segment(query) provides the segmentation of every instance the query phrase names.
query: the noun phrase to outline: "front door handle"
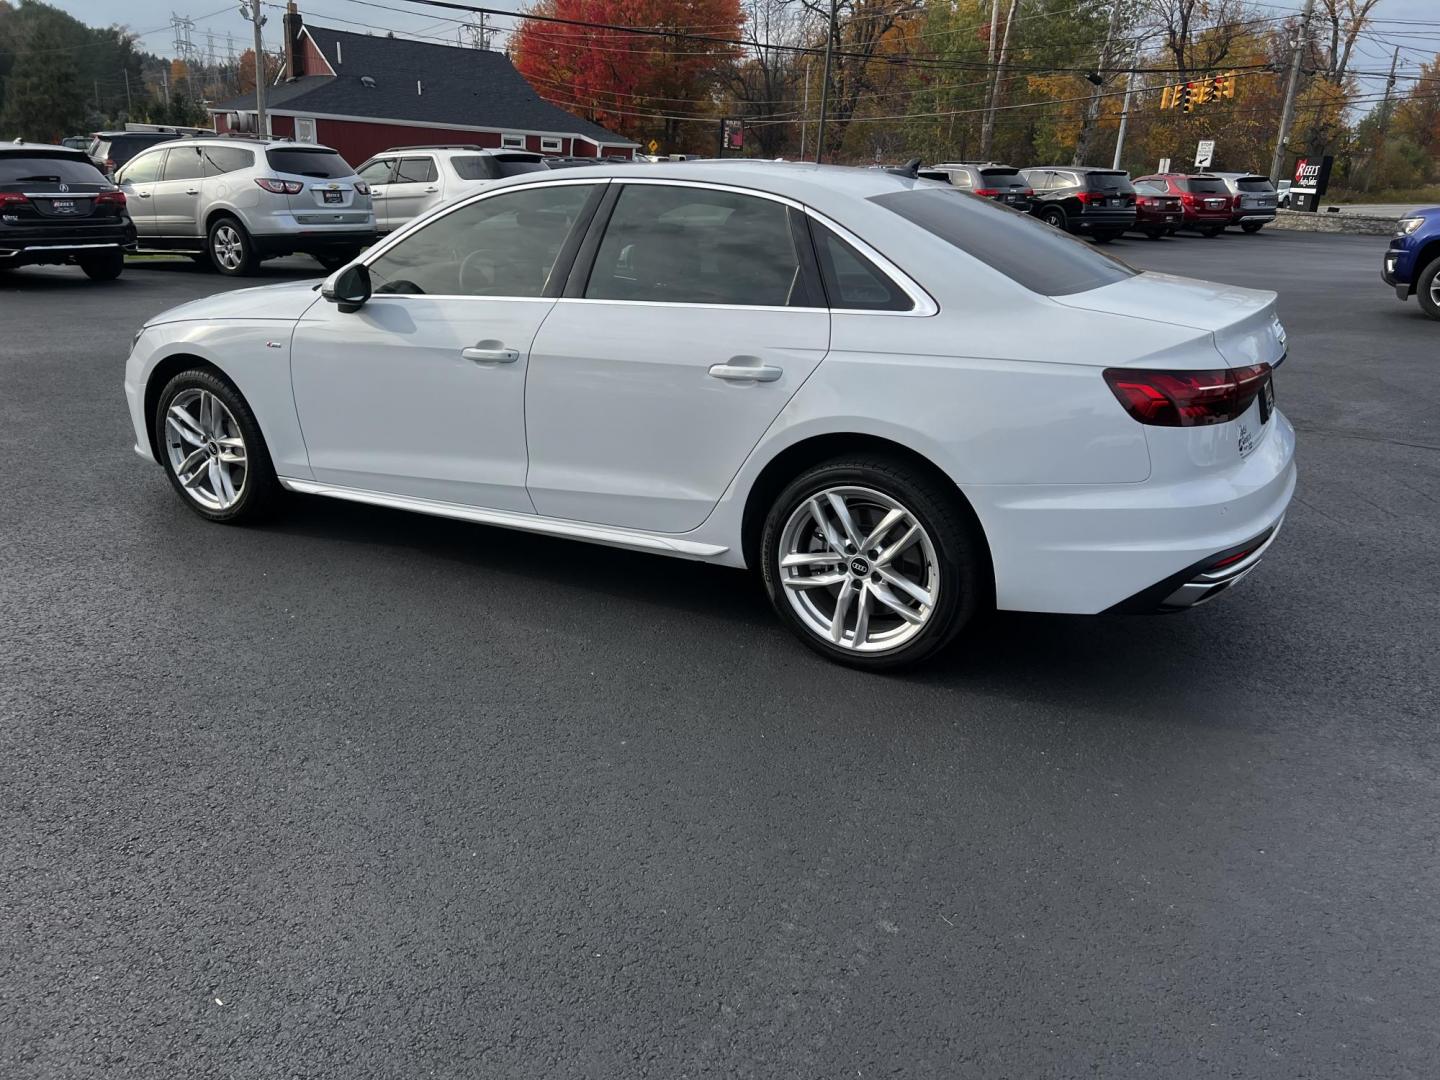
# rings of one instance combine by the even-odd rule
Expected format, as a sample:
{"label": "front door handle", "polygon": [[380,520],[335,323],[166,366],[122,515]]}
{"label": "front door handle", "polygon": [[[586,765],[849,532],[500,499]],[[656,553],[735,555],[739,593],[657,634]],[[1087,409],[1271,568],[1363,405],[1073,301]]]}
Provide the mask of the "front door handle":
{"label": "front door handle", "polygon": [[465,359],[480,363],[515,363],[519,358],[518,350],[501,347],[487,347],[477,346],[463,349],[461,354]]}
{"label": "front door handle", "polygon": [[[733,381],[770,382],[778,380],[784,372],[780,367],[755,363],[748,364],[726,363],[712,365],[708,370],[709,375],[716,378]],[[746,360],[752,358],[736,357],[735,360]]]}
{"label": "front door handle", "polygon": [[135,193],[139,198],[146,199],[151,198],[151,192],[147,191],[138,191]]}
{"label": "front door handle", "polygon": [[200,194],[199,189],[186,189],[184,193],[187,195],[196,195]]}

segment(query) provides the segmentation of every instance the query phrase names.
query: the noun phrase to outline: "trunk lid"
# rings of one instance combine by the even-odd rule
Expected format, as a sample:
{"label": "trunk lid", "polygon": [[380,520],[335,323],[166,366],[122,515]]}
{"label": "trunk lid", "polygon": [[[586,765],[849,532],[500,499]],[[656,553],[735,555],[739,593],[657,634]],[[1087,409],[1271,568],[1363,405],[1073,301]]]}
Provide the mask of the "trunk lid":
{"label": "trunk lid", "polygon": [[1277,364],[1286,352],[1286,337],[1275,310],[1276,293],[1163,274],[1148,272],[1087,292],[1052,298],[1058,303],[1075,308],[1191,328],[1212,334],[1215,346],[1228,365],[1234,367],[1262,363]]}

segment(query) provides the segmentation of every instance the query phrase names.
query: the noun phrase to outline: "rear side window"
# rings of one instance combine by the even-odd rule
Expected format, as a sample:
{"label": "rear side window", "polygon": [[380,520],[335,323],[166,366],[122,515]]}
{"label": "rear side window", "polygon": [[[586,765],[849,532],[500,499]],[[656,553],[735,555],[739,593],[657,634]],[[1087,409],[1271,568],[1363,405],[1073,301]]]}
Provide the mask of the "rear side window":
{"label": "rear side window", "polygon": [[830,307],[836,309],[906,311],[914,308],[913,300],[859,251],[828,228],[812,220],[810,224]]}
{"label": "rear side window", "polygon": [[399,161],[393,183],[424,183],[436,181],[438,175],[434,160],[428,157],[417,157],[415,158],[404,158]]}
{"label": "rear side window", "polygon": [[967,170],[955,170],[950,173],[951,184],[958,188],[969,188],[973,187],[971,176]]}
{"label": "rear side window", "polygon": [[1257,193],[1266,193],[1275,191],[1268,178],[1264,177],[1254,176],[1250,177],[1243,177],[1236,181],[1238,190],[1245,192]]}
{"label": "rear side window", "polygon": [[186,180],[202,177],[202,164],[199,148],[194,146],[184,146],[170,149],[166,153],[163,180]]}
{"label": "rear side window", "polygon": [[1123,172],[1093,172],[1086,175],[1087,187],[1091,190],[1101,190],[1109,192],[1128,193],[1135,191],[1127,174]]}
{"label": "rear side window", "polygon": [[288,147],[266,150],[268,166],[278,172],[323,179],[334,179],[353,175],[353,170],[338,153],[331,150],[308,150]]}
{"label": "rear side window", "polygon": [[471,156],[455,157],[450,158],[450,164],[457,176],[464,180],[482,180],[496,178],[497,173],[491,169],[489,160],[486,156],[475,155]]}
{"label": "rear side window", "polygon": [[962,200],[935,189],[918,188],[872,197],[872,201],[959,249],[1034,292],[1048,296],[1070,295],[1095,289],[1134,276],[1136,272],[1118,260],[1102,254],[1092,246],[1031,217],[1003,208],[988,200]]}
{"label": "rear side window", "polygon": [[205,146],[202,151],[206,177],[252,168],[254,164],[254,155],[251,150],[234,147]]}
{"label": "rear side window", "polygon": [[28,181],[47,181],[69,183],[95,184],[108,183],[105,178],[93,165],[72,156],[18,156],[0,155],[0,184],[22,183]]}
{"label": "rear side window", "polygon": [[1182,189],[1194,194],[1227,194],[1228,190],[1223,180],[1216,178],[1204,178],[1190,177],[1181,182]]}

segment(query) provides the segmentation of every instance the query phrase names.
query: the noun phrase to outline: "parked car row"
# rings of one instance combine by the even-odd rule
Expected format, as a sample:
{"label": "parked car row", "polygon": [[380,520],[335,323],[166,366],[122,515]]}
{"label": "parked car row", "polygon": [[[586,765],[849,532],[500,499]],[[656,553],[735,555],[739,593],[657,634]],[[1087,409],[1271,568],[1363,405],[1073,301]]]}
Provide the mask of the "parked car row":
{"label": "parked car row", "polygon": [[1105,243],[1134,230],[1155,239],[1186,229],[1210,238],[1233,224],[1252,234],[1274,219],[1279,195],[1267,177],[1249,173],[1159,173],[1132,180],[1127,172],[1099,167],[1043,166],[1017,168],[999,163],[944,162],[918,170],[919,177],[940,181],[978,197],[994,199],[1018,211],[1031,213],[1055,227]]}

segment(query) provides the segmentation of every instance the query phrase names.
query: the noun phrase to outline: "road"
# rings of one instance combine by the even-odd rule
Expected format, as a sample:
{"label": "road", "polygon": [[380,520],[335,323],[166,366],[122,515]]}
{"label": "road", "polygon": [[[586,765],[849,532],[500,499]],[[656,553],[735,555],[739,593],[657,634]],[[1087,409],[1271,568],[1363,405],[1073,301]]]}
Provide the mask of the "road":
{"label": "road", "polygon": [[[0,1074],[7,1078],[289,1078],[980,1077],[1433,1077],[1440,1054],[1440,843],[1437,827],[1440,490],[1440,330],[1378,280],[1382,239],[1264,231],[1256,236],[1120,241],[1111,250],[1141,266],[1279,290],[1292,352],[1277,381],[1279,403],[1299,428],[1301,481],[1285,531],[1260,571],[1218,603],[1174,618],[999,616],[924,673],[879,678],[828,665],[786,636],[751,579],[732,571],[334,502],[300,500],[272,527],[233,530],[203,524],[132,451],[120,380],[131,333],[153,312],[233,284],[179,262],[134,265],[112,286],[58,268],[0,277],[0,908]],[[316,271],[298,260],[266,267],[270,280]]]}

